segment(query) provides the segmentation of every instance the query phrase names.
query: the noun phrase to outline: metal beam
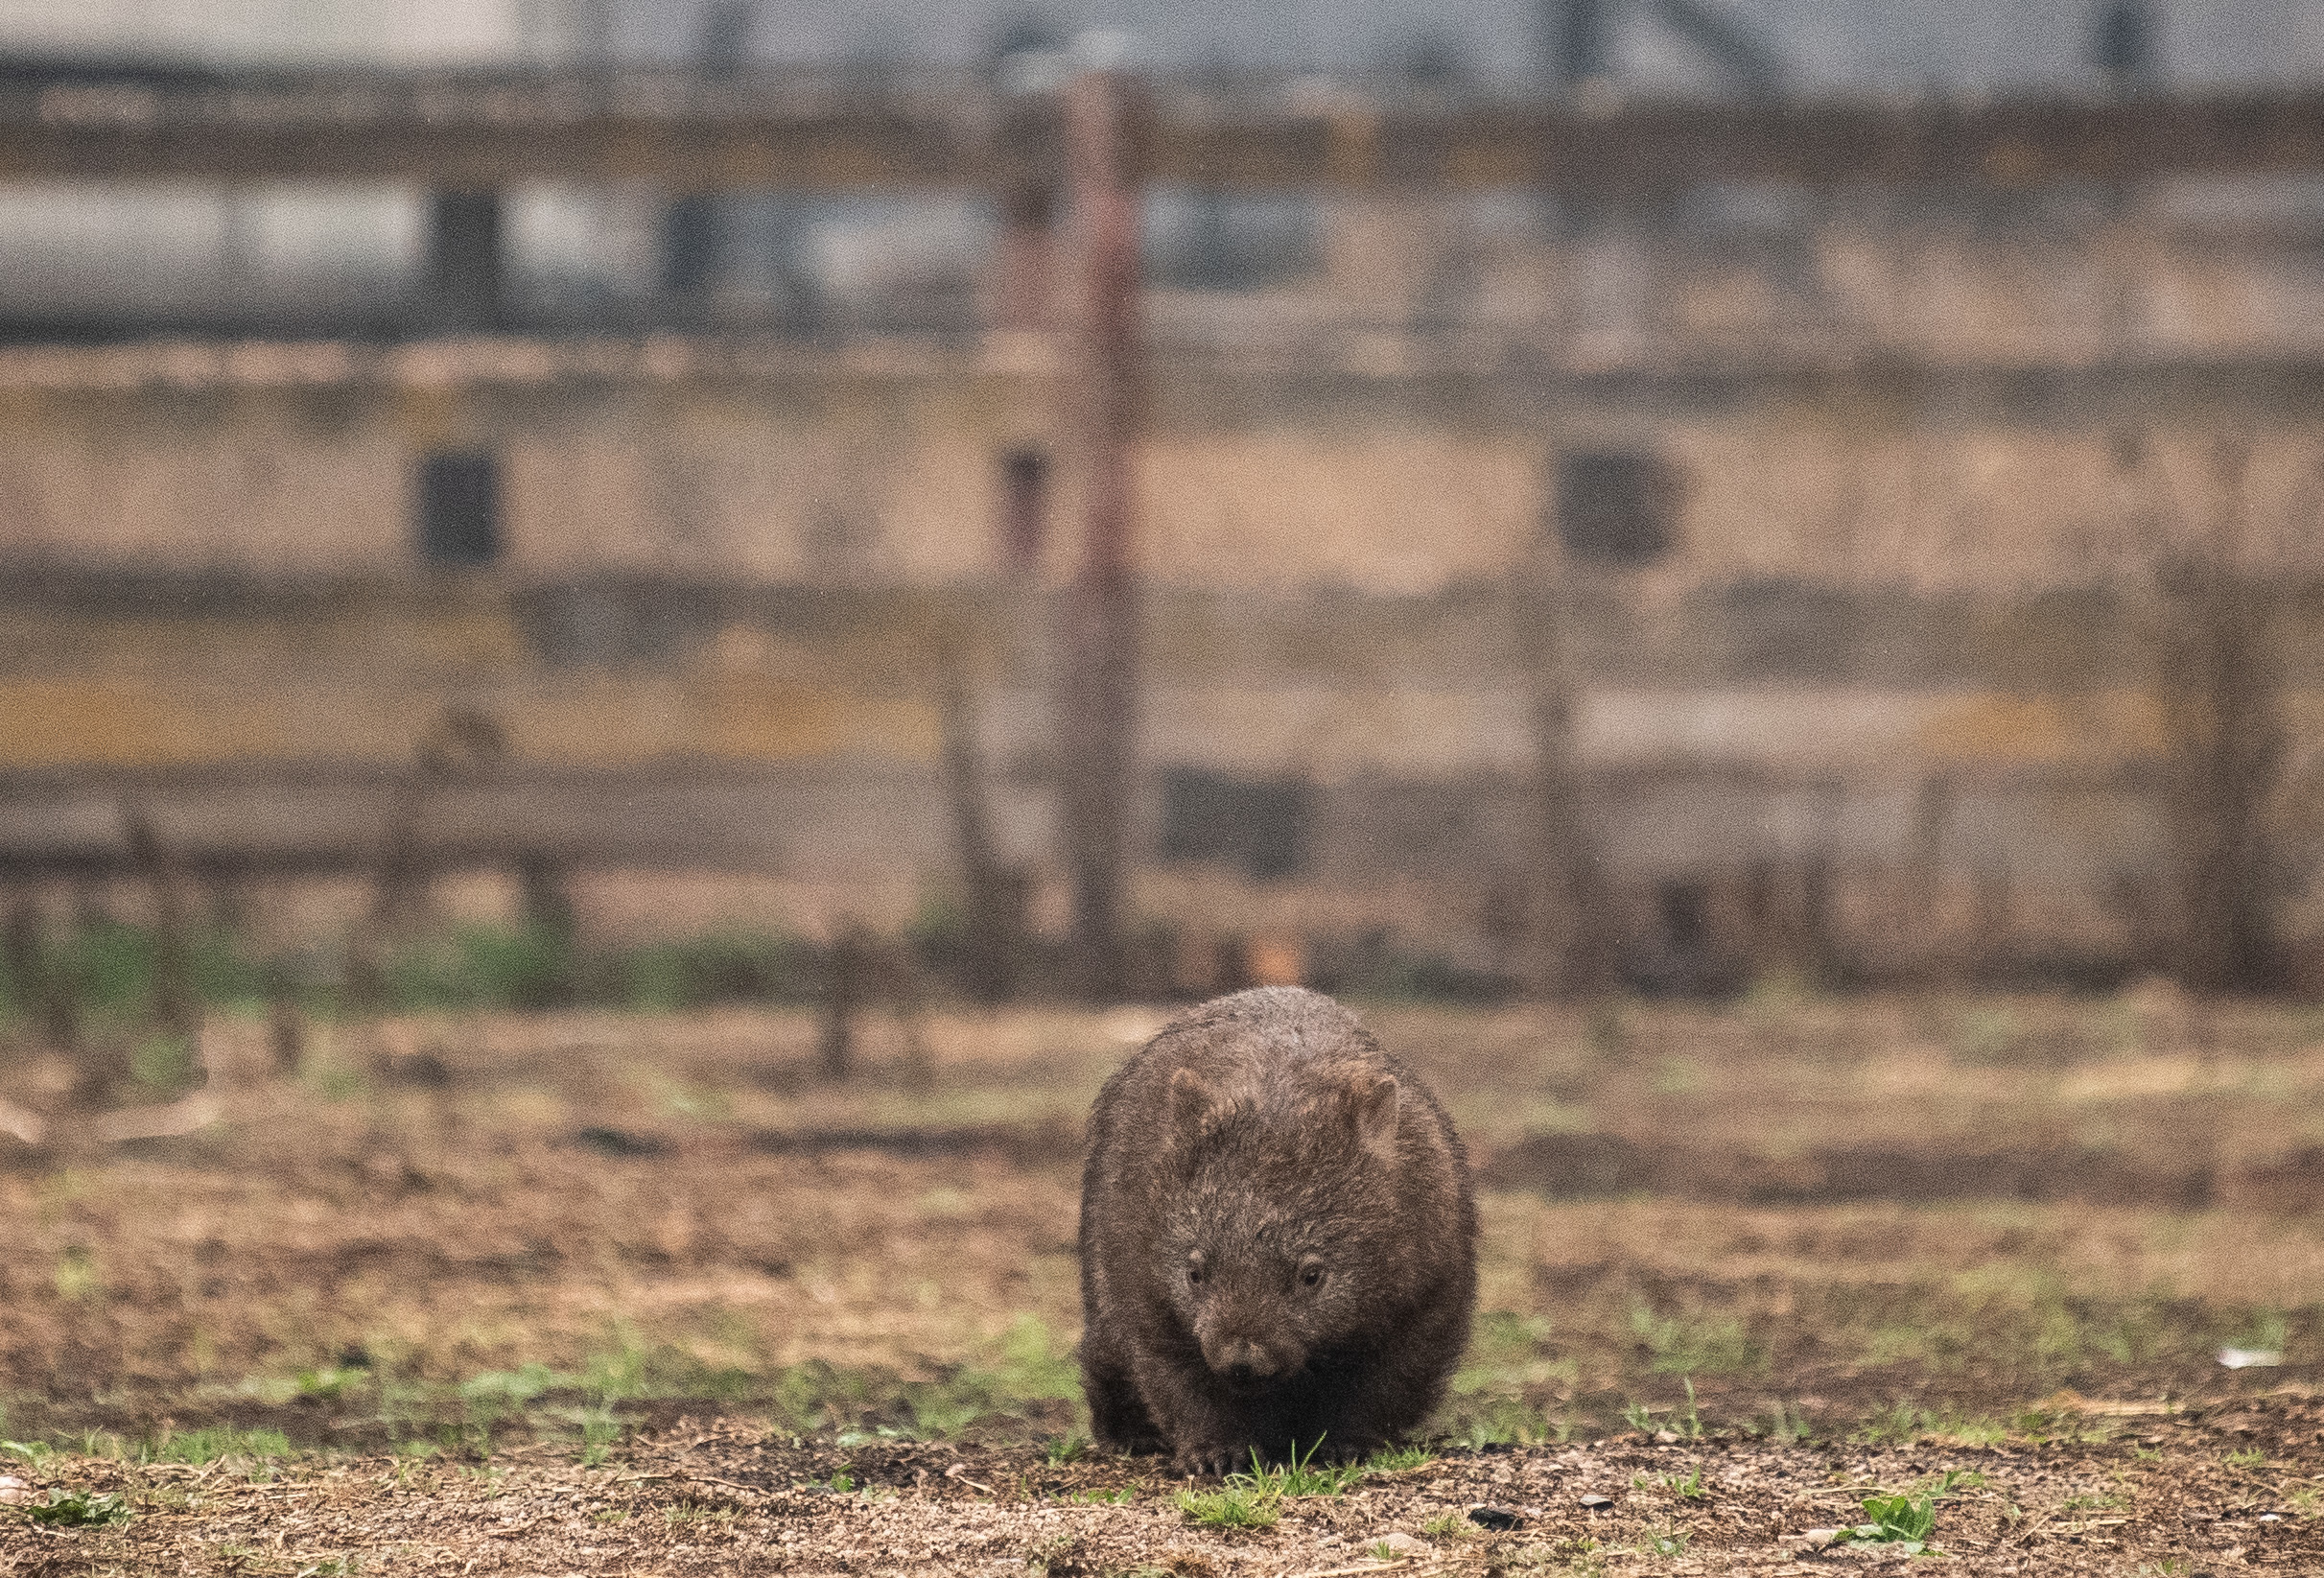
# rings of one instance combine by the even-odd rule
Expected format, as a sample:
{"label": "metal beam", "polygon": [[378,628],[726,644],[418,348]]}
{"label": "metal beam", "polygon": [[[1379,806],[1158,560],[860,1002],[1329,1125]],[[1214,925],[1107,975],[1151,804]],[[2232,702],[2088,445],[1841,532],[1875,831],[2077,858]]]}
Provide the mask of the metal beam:
{"label": "metal beam", "polygon": [[[465,190],[533,180],[653,181],[673,190],[1053,186],[1062,145],[1056,102],[1004,102],[970,77],[704,76],[574,73],[523,76],[284,76],[251,80],[0,79],[0,177],[64,179],[398,180]],[[1976,103],[1935,100],[1644,104],[1617,107],[1487,100],[1454,103],[1348,88],[1252,83],[1218,90],[1165,82],[1151,89],[1136,140],[1136,172],[1148,180],[1257,188],[1544,187],[1592,194],[1656,193],[1706,181],[1937,182],[2021,186],[2053,179],[2324,171],[2324,90],[2131,100],[2058,96]]]}

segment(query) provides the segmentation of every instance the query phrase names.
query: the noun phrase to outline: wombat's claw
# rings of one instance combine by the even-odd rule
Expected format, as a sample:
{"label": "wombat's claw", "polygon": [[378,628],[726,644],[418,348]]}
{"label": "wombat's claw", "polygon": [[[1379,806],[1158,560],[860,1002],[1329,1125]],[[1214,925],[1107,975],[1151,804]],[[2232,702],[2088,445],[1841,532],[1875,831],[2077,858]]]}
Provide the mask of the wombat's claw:
{"label": "wombat's claw", "polygon": [[1223,1477],[1249,1460],[1248,1450],[1238,1455],[1233,1449],[1224,1447],[1202,1447],[1180,1451],[1174,1461],[1174,1467],[1182,1474],[1198,1477]]}

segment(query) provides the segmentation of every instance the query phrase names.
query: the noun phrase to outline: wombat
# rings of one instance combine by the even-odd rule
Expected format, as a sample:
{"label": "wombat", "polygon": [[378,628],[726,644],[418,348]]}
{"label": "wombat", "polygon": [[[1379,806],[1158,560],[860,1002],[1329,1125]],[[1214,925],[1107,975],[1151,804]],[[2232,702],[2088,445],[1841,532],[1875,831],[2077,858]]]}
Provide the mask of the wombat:
{"label": "wombat", "polygon": [[1301,988],[1267,987],[1213,1000],[1174,1021],[1109,1079],[1094,1106],[1079,1231],[1085,1319],[1081,1363],[1095,1436],[1117,1449],[1172,1451],[1180,1472],[1220,1474],[1258,1454],[1275,1461],[1315,1451],[1343,1462],[1371,1452],[1420,1423],[1436,1403],[1467,1338],[1474,1298],[1475,1213],[1466,1157],[1449,1120],[1426,1087],[1331,999]]}

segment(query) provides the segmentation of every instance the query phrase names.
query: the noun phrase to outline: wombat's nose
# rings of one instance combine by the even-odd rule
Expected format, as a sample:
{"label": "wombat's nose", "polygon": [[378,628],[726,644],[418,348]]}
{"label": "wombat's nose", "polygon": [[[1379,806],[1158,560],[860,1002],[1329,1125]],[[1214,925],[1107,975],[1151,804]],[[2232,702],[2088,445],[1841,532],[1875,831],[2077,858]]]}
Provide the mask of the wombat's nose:
{"label": "wombat's nose", "polygon": [[1245,1360],[1237,1360],[1228,1367],[1228,1377],[1231,1381],[1238,1385],[1249,1384],[1256,1377],[1256,1373],[1252,1364]]}

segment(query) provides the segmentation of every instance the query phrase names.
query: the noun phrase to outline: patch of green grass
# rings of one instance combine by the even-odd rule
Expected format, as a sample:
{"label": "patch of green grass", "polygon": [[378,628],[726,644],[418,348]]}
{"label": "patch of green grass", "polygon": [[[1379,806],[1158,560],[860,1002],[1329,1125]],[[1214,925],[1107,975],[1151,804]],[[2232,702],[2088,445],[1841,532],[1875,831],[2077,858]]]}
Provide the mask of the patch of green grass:
{"label": "patch of green grass", "polygon": [[1765,1433],[1769,1439],[1782,1445],[1795,1445],[1808,1438],[1812,1430],[1806,1418],[1793,1410],[1779,1400],[1772,1411]]}
{"label": "patch of green grass", "polygon": [[105,1292],[105,1282],[95,1260],[85,1248],[74,1244],[59,1252],[53,1277],[53,1284],[59,1297],[69,1302],[94,1301]]}
{"label": "patch of green grass", "polygon": [[1668,1472],[1658,1476],[1659,1483],[1672,1494],[1683,1499],[1704,1499],[1708,1494],[1704,1485],[1704,1470],[1699,1463],[1684,1476]]}
{"label": "patch of green grass", "polygon": [[1434,1462],[1437,1454],[1426,1446],[1409,1445],[1401,1448],[1382,1448],[1366,1461],[1366,1468],[1372,1472],[1390,1472],[1407,1471],[1426,1466]]}
{"label": "patch of green grass", "polygon": [[734,1508],[725,1506],[711,1506],[691,1500],[681,1500],[662,1508],[666,1526],[675,1527],[704,1522],[731,1522],[735,1516]]}
{"label": "patch of green grass", "polygon": [[1493,1446],[1512,1445],[1529,1446],[1551,1440],[1563,1442],[1571,1432],[1565,1425],[1552,1422],[1545,1413],[1518,1397],[1491,1396],[1468,1402],[1457,1400],[1451,1411],[1449,1435],[1472,1450]]}
{"label": "patch of green grass", "polygon": [[193,1040],[182,1035],[157,1034],[142,1037],[130,1050],[130,1073],[141,1093],[150,1099],[164,1100],[177,1096],[196,1083],[199,1072]]}
{"label": "patch of green grass", "polygon": [[1230,1477],[1244,1479],[1280,1497],[1337,1496],[1363,1480],[1366,1470],[1355,1464],[1316,1464],[1315,1459],[1323,1445],[1321,1437],[1302,1453],[1295,1445],[1290,1462],[1275,1466],[1263,1464],[1254,1449],[1252,1471]]}
{"label": "patch of green grass", "polygon": [[34,1522],[56,1527],[98,1527],[118,1525],[129,1520],[131,1512],[120,1495],[79,1490],[51,1489],[45,1502],[29,1505],[23,1510]]}
{"label": "patch of green grass", "polygon": [[1685,1554],[1691,1542],[1691,1531],[1677,1527],[1655,1525],[1643,1530],[1640,1541],[1640,1548],[1647,1554],[1662,1558],[1676,1558]]}
{"label": "patch of green grass", "polygon": [[0,1450],[21,1458],[33,1467],[37,1468],[55,1455],[55,1448],[48,1443],[41,1441],[22,1442],[12,1441],[0,1441]]}
{"label": "patch of green grass", "polygon": [[2036,1407],[2020,1410],[2010,1421],[2008,1433],[2035,1445],[2056,1442],[2068,1444],[2103,1442],[2112,1438],[2115,1428],[2109,1421],[2090,1419],[2077,1410],[2054,1411]]}
{"label": "patch of green grass", "polygon": [[513,1370],[482,1373],[458,1386],[458,1395],[465,1407],[468,1425],[484,1431],[505,1418],[524,1418],[527,1407],[548,1391],[572,1384],[572,1378],[536,1362]]}
{"label": "patch of green grass", "polygon": [[2254,1312],[2241,1335],[2229,1340],[2226,1346],[2254,1351],[2283,1353],[2289,1344],[2289,1324],[2282,1312],[2270,1309],[2262,1309]]}
{"label": "patch of green grass", "polygon": [[1482,1531],[1461,1513],[1449,1511],[1425,1520],[1420,1529],[1423,1536],[1438,1541],[1469,1539],[1477,1537]]}
{"label": "patch of green grass", "polygon": [[1704,1433],[1690,1376],[1682,1378],[1686,1401],[1683,1411],[1674,1410],[1666,1422],[1657,1423],[1656,1410],[1642,1401],[1632,1400],[1625,1404],[1622,1417],[1630,1427],[1645,1434],[1656,1434],[1666,1429],[1683,1439],[1701,1440]]}
{"label": "patch of green grass", "polygon": [[1530,1444],[1564,1435],[1533,1401],[1544,1387],[1571,1387],[1579,1373],[1578,1363],[1570,1356],[1549,1357],[1542,1353],[1552,1329],[1546,1320],[1507,1310],[1491,1310],[1479,1317],[1467,1360],[1451,1380],[1446,1404],[1436,1421],[1438,1428],[1473,1448],[1501,1444]]}
{"label": "patch of green grass", "polygon": [[299,1371],[293,1378],[293,1395],[302,1400],[314,1401],[338,1401],[348,1390],[360,1388],[370,1380],[370,1372],[364,1367],[326,1367]]}
{"label": "patch of green grass", "polygon": [[2224,1455],[2224,1462],[2228,1467],[2242,1469],[2254,1469],[2264,1466],[2266,1461],[2266,1452],[2263,1449],[2256,1447],[2230,1451]]}
{"label": "patch of green grass", "polygon": [[394,951],[382,971],[387,1005],[400,1011],[549,1008],[570,1002],[576,997],[578,969],[570,935],[561,929],[538,924],[513,927],[470,926],[458,929],[448,936],[413,941]]}
{"label": "patch of green grass", "polygon": [[1023,1418],[1029,1404],[1080,1401],[1079,1367],[1069,1344],[1060,1341],[1037,1315],[1021,1314],[991,1351],[986,1362],[966,1365],[941,1380],[906,1388],[906,1400],[915,1425],[924,1435],[951,1436],[987,1418]]}
{"label": "patch of green grass", "polygon": [[1687,1316],[1659,1317],[1642,1303],[1631,1307],[1631,1327],[1640,1345],[1649,1353],[1653,1373],[1687,1376],[1696,1374],[1724,1375],[1763,1368],[1767,1360],[1764,1352],[1751,1342],[1740,1322],[1726,1316]]}
{"label": "patch of green grass", "polygon": [[1279,1496],[1267,1493],[1237,1474],[1215,1491],[1182,1490],[1176,1495],[1177,1505],[1188,1522],[1201,1526],[1229,1529],[1266,1528],[1280,1520]]}
{"label": "patch of green grass", "polygon": [[718,932],[640,948],[612,963],[606,973],[622,1003],[640,1011],[668,1011],[743,1001],[807,1001],[816,995],[820,973],[814,948],[802,939],[760,932]]}
{"label": "patch of green grass", "polygon": [[1217,1527],[1267,1527],[1278,1521],[1281,1501],[1294,1498],[1339,1496],[1362,1480],[1366,1470],[1356,1465],[1318,1465],[1313,1461],[1322,1444],[1320,1440],[1283,1465],[1269,1466],[1254,1450],[1251,1471],[1232,1472],[1217,1492],[1182,1491],[1177,1503],[1191,1522]]}
{"label": "patch of green grass", "polygon": [[610,1458],[612,1448],[622,1434],[622,1425],[608,1407],[601,1404],[580,1412],[575,1421],[580,1426],[581,1444],[575,1461],[582,1468],[601,1468]]}
{"label": "patch of green grass", "polygon": [[241,1429],[230,1426],[212,1426],[185,1432],[170,1432],[141,1445],[135,1455],[139,1461],[153,1463],[208,1464],[233,1458],[256,1461],[286,1459],[295,1454],[293,1447],[281,1430],[270,1428]]}
{"label": "patch of green grass", "polygon": [[1959,1441],[1966,1445],[1994,1445],[2007,1438],[2010,1430],[1999,1422],[1988,1419],[1962,1420],[1933,1414],[1910,1401],[1900,1401],[1866,1417],[1855,1435],[1858,1440],[1873,1446],[1907,1446],[1930,1438]]}
{"label": "patch of green grass", "polygon": [[1126,1505],[1134,1501],[1138,1493],[1135,1488],[1126,1486],[1110,1489],[1094,1489],[1071,1492],[1063,1499],[1069,1504],[1111,1506]]}

